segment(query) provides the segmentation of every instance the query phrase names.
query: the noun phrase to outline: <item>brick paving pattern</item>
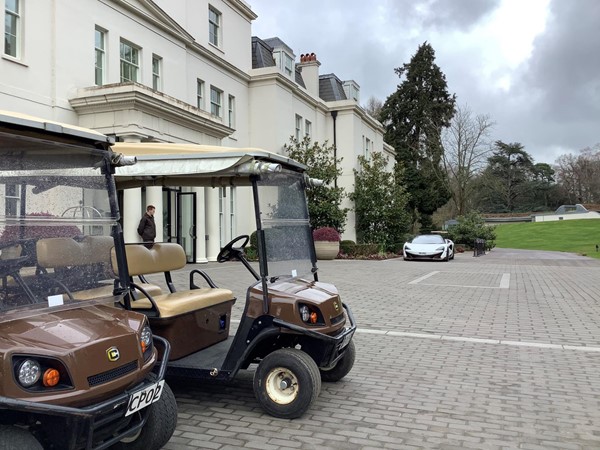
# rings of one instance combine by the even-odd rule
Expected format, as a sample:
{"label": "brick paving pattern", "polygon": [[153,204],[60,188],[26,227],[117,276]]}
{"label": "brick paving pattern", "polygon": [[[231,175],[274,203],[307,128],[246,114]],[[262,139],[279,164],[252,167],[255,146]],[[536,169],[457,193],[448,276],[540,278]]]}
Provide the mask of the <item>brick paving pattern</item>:
{"label": "brick paving pattern", "polygon": [[[323,383],[321,394],[312,409],[301,418],[293,420],[276,419],[262,412],[252,393],[252,371],[243,371],[231,385],[205,385],[169,380],[178,400],[179,416],[177,430],[165,449],[349,449],[599,449],[600,445],[600,293],[600,261],[557,253],[497,249],[476,259],[470,254],[460,254],[450,263],[388,261],[319,261],[321,280],[335,283],[357,318],[359,329],[355,337],[357,361],[349,376],[337,383]],[[253,279],[240,263],[210,264],[194,266],[206,270],[220,286],[231,288],[239,298],[233,313],[234,320],[241,316],[246,287]],[[176,285],[186,286],[188,276],[181,271],[175,275]]]}

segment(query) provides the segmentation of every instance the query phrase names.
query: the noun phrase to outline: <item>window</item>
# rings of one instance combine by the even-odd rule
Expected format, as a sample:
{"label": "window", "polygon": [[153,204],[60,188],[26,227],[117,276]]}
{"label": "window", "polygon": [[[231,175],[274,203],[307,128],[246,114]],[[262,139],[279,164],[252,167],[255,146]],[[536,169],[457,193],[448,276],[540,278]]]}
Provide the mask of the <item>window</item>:
{"label": "window", "polygon": [[20,0],[5,0],[5,31],[4,52],[5,54],[16,58],[20,56],[21,22],[20,5]]}
{"label": "window", "polygon": [[305,120],[305,136],[311,138],[312,134],[312,124],[309,120]]}
{"label": "window", "polygon": [[222,105],[222,91],[215,87],[211,85],[210,92],[211,114],[218,117],[221,117]]}
{"label": "window", "polygon": [[105,77],[106,55],[105,46],[106,36],[105,31],[96,27],[95,32],[95,84],[99,86],[103,85],[105,81]]}
{"label": "window", "polygon": [[197,79],[197,108],[200,109],[205,109],[204,98],[204,81],[200,79]]}
{"label": "window", "polygon": [[125,82],[129,81],[136,82],[138,81],[139,67],[139,49],[127,42],[122,40],[120,44],[120,66],[121,82]]}
{"label": "window", "polygon": [[231,128],[235,128],[235,97],[231,95],[229,95],[228,100],[228,126]]}
{"label": "window", "polygon": [[370,157],[372,149],[372,142],[369,138],[365,138],[364,143],[365,143],[364,148],[364,157],[368,160],[366,161],[370,161]]}
{"label": "window", "polygon": [[217,10],[211,6],[209,6],[209,42],[215,46],[219,47],[221,43],[221,35],[220,37],[221,29],[221,13]]}
{"label": "window", "polygon": [[285,53],[284,54],[284,65],[283,69],[285,74],[291,77],[293,72],[293,60],[289,54]]}
{"label": "window", "polygon": [[295,136],[296,140],[300,141],[303,137],[302,132],[302,121],[303,121],[301,116],[296,114],[295,119]]}
{"label": "window", "polygon": [[5,216],[19,216],[20,194],[20,185],[16,184],[6,184],[5,191]]}
{"label": "window", "polygon": [[154,90],[160,91],[162,88],[162,81],[161,77],[162,65],[162,58],[156,55],[152,55],[152,86]]}

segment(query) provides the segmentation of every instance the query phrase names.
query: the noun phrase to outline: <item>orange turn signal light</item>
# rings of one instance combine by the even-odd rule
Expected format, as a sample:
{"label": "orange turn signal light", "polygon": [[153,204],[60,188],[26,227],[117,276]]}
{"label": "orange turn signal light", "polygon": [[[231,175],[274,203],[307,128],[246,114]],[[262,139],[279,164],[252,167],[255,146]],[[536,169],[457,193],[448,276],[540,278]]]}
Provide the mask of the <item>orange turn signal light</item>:
{"label": "orange turn signal light", "polygon": [[316,312],[311,312],[310,315],[310,323],[312,324],[316,324],[317,322],[318,317]]}
{"label": "orange turn signal light", "polygon": [[144,341],[140,341],[141,349],[142,349],[142,353],[144,353],[146,351],[147,347],[146,343]]}
{"label": "orange turn signal light", "polygon": [[43,379],[43,385],[46,387],[52,387],[57,385],[60,379],[60,375],[57,369],[48,369],[44,372]]}

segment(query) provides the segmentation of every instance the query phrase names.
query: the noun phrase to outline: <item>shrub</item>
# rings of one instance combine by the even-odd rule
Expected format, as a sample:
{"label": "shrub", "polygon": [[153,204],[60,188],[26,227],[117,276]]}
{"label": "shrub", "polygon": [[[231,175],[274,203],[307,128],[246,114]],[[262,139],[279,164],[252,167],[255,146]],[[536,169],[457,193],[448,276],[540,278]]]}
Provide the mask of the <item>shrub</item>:
{"label": "shrub", "polygon": [[[10,225],[5,228],[0,236],[0,242],[12,242],[20,239],[31,240],[36,240],[44,238],[63,237],[74,237],[80,235],[81,231],[77,226],[71,225],[56,225],[51,223],[47,226],[41,225],[34,225],[30,224],[23,227],[16,225]],[[40,212],[27,214],[25,218],[41,217],[40,223],[44,218],[51,219],[56,217],[47,212]]]}
{"label": "shrub", "polygon": [[339,242],[341,239],[340,234],[334,228],[330,227],[323,227],[313,230],[313,239],[316,241],[322,241]]}
{"label": "shrub", "polygon": [[250,240],[249,241],[250,247],[257,249],[258,247],[257,235],[257,231],[253,231],[250,236]]}
{"label": "shrub", "polygon": [[305,136],[300,142],[291,136],[289,143],[284,145],[284,149],[291,158],[307,166],[307,173],[309,177],[319,179],[325,183],[321,186],[315,186],[308,189],[306,193],[311,224],[315,227],[333,227],[343,233],[347,219],[346,217],[348,209],[341,206],[346,196],[344,188],[337,186],[335,180],[342,175],[341,165],[342,159],[333,158],[335,154],[334,147],[329,145],[327,141],[321,144],[317,142],[312,142],[309,136]]}
{"label": "shrub", "polygon": [[358,257],[363,257],[372,255],[380,253],[379,252],[379,245],[377,244],[357,244],[354,249],[354,255]]}
{"label": "shrub", "polygon": [[475,239],[482,239],[486,240],[486,248],[490,249],[494,247],[496,238],[495,227],[486,225],[482,216],[478,213],[474,211],[458,218],[458,224],[451,226],[448,231],[450,238],[457,244],[459,243],[471,248]]}
{"label": "shrub", "polygon": [[348,255],[353,255],[356,244],[354,241],[350,240],[342,240],[340,243],[340,251],[345,254]]}

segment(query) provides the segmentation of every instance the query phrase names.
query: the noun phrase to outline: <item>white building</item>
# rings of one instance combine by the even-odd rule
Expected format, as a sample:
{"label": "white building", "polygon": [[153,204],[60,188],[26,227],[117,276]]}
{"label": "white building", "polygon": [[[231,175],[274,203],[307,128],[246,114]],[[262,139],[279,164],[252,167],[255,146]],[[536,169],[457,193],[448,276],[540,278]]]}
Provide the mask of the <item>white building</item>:
{"label": "white building", "polygon": [[[91,128],[125,141],[189,142],[237,147],[257,147],[280,153],[292,134],[300,139],[307,133],[313,141],[336,143],[338,157],[343,157],[343,174],[337,183],[348,191],[352,190],[358,155],[379,151],[391,152],[391,148],[383,143],[383,127],[359,106],[359,85],[353,81],[341,81],[335,74],[319,75],[319,60],[308,54],[298,58],[291,48],[277,38],[263,40],[252,37],[251,25],[256,15],[244,0],[53,0],[0,0],[4,17],[2,23],[4,38],[0,63],[0,109],[10,110]],[[250,196],[227,188],[213,189],[154,188],[124,192],[122,203],[123,225],[126,241],[137,241],[136,227],[147,203],[157,206],[157,240],[176,240],[183,243],[191,263],[214,259],[221,246],[236,235],[251,232],[254,220]],[[350,213],[344,238],[354,239],[354,215]]]}

